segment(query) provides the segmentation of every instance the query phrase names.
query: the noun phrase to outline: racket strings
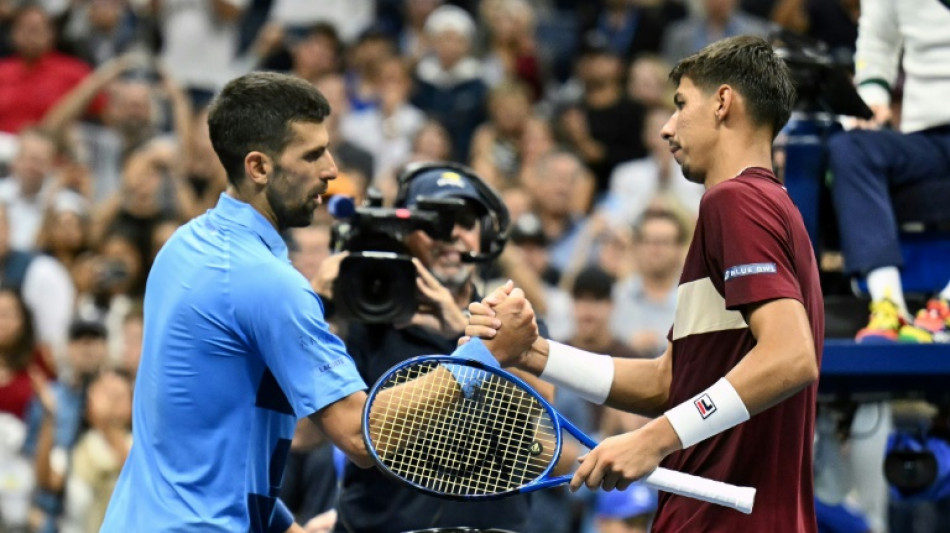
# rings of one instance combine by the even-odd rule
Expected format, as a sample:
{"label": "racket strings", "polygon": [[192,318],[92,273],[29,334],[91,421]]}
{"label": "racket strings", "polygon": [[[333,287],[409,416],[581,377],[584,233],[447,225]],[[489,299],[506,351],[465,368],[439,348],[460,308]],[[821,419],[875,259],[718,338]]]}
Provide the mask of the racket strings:
{"label": "racket strings", "polygon": [[[370,416],[374,446],[382,462],[391,472],[421,487],[446,494],[463,496],[484,495],[506,492],[527,484],[542,475],[554,459],[557,438],[549,414],[533,396],[511,381],[473,367],[457,365],[455,373],[433,371],[439,364],[428,362],[409,366],[392,375],[383,386],[387,401],[374,401]],[[464,398],[459,391],[459,381],[476,383],[473,393]]]}

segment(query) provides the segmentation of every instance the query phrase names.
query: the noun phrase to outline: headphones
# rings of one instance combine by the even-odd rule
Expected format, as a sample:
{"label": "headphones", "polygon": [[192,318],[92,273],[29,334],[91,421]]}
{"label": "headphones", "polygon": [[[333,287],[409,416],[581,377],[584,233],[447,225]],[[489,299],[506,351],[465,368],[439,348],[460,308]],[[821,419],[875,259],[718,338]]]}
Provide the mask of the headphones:
{"label": "headphones", "polygon": [[397,177],[398,189],[395,201],[395,207],[406,207],[411,182],[420,175],[435,170],[443,170],[457,173],[464,177],[476,190],[487,211],[481,218],[481,254],[470,253],[462,259],[467,262],[481,262],[493,260],[501,254],[510,234],[510,217],[508,209],[498,192],[475,173],[470,167],[455,162],[417,162],[406,165]]}

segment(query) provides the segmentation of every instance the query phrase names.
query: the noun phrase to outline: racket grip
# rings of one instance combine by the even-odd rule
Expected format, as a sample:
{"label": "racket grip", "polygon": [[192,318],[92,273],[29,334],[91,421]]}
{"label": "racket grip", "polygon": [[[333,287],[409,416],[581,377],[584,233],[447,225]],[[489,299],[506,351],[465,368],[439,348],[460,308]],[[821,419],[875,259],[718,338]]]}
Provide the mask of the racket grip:
{"label": "racket grip", "polygon": [[643,482],[655,489],[728,507],[748,515],[752,512],[756,490],[752,487],[743,487],[663,468],[657,468],[654,472],[643,478]]}

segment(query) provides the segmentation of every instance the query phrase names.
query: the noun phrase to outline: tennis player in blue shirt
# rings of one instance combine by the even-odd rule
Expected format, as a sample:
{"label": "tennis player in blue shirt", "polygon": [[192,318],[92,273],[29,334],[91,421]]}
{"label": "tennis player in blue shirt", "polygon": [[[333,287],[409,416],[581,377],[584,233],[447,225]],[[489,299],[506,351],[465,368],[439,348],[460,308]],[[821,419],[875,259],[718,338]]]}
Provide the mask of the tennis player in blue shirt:
{"label": "tennis player in blue shirt", "polygon": [[143,351],[135,389],[133,415],[133,446],[118,481],[102,527],[102,532],[304,532],[277,496],[297,418],[308,416],[353,462],[365,467],[372,463],[360,437],[361,413],[366,396],[365,386],[340,340],[328,331],[321,302],[306,279],[291,266],[279,229],[309,225],[321,196],[337,173],[324,121],[331,110],[325,98],[306,81],[275,73],[253,73],[231,81],[213,103],[208,117],[211,141],[228,174],[230,185],[215,208],[180,228],[158,254],[146,285]]}

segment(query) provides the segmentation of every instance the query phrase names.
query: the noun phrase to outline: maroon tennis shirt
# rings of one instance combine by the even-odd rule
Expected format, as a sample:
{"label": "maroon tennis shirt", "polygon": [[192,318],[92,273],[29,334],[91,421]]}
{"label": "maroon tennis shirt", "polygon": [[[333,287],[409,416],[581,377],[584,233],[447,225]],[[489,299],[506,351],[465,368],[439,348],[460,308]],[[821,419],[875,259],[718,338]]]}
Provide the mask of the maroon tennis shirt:
{"label": "maroon tennis shirt", "polygon": [[[675,318],[669,337],[672,343],[672,376],[669,407],[675,406],[708,388],[728,372],[757,344],[741,312],[752,304],[789,297],[804,304],[812,330],[819,365],[824,328],[823,302],[814,253],[800,214],[780,182],[769,169],[749,168],[733,179],[718,184],[707,191],[700,205],[698,222],[678,288]],[[754,511],[749,516],[727,508],[661,492],[654,531],[665,533],[741,532],[754,533],[816,533],[812,458],[817,383],[812,385],[740,425],[666,458],[663,467],[757,489]]]}

